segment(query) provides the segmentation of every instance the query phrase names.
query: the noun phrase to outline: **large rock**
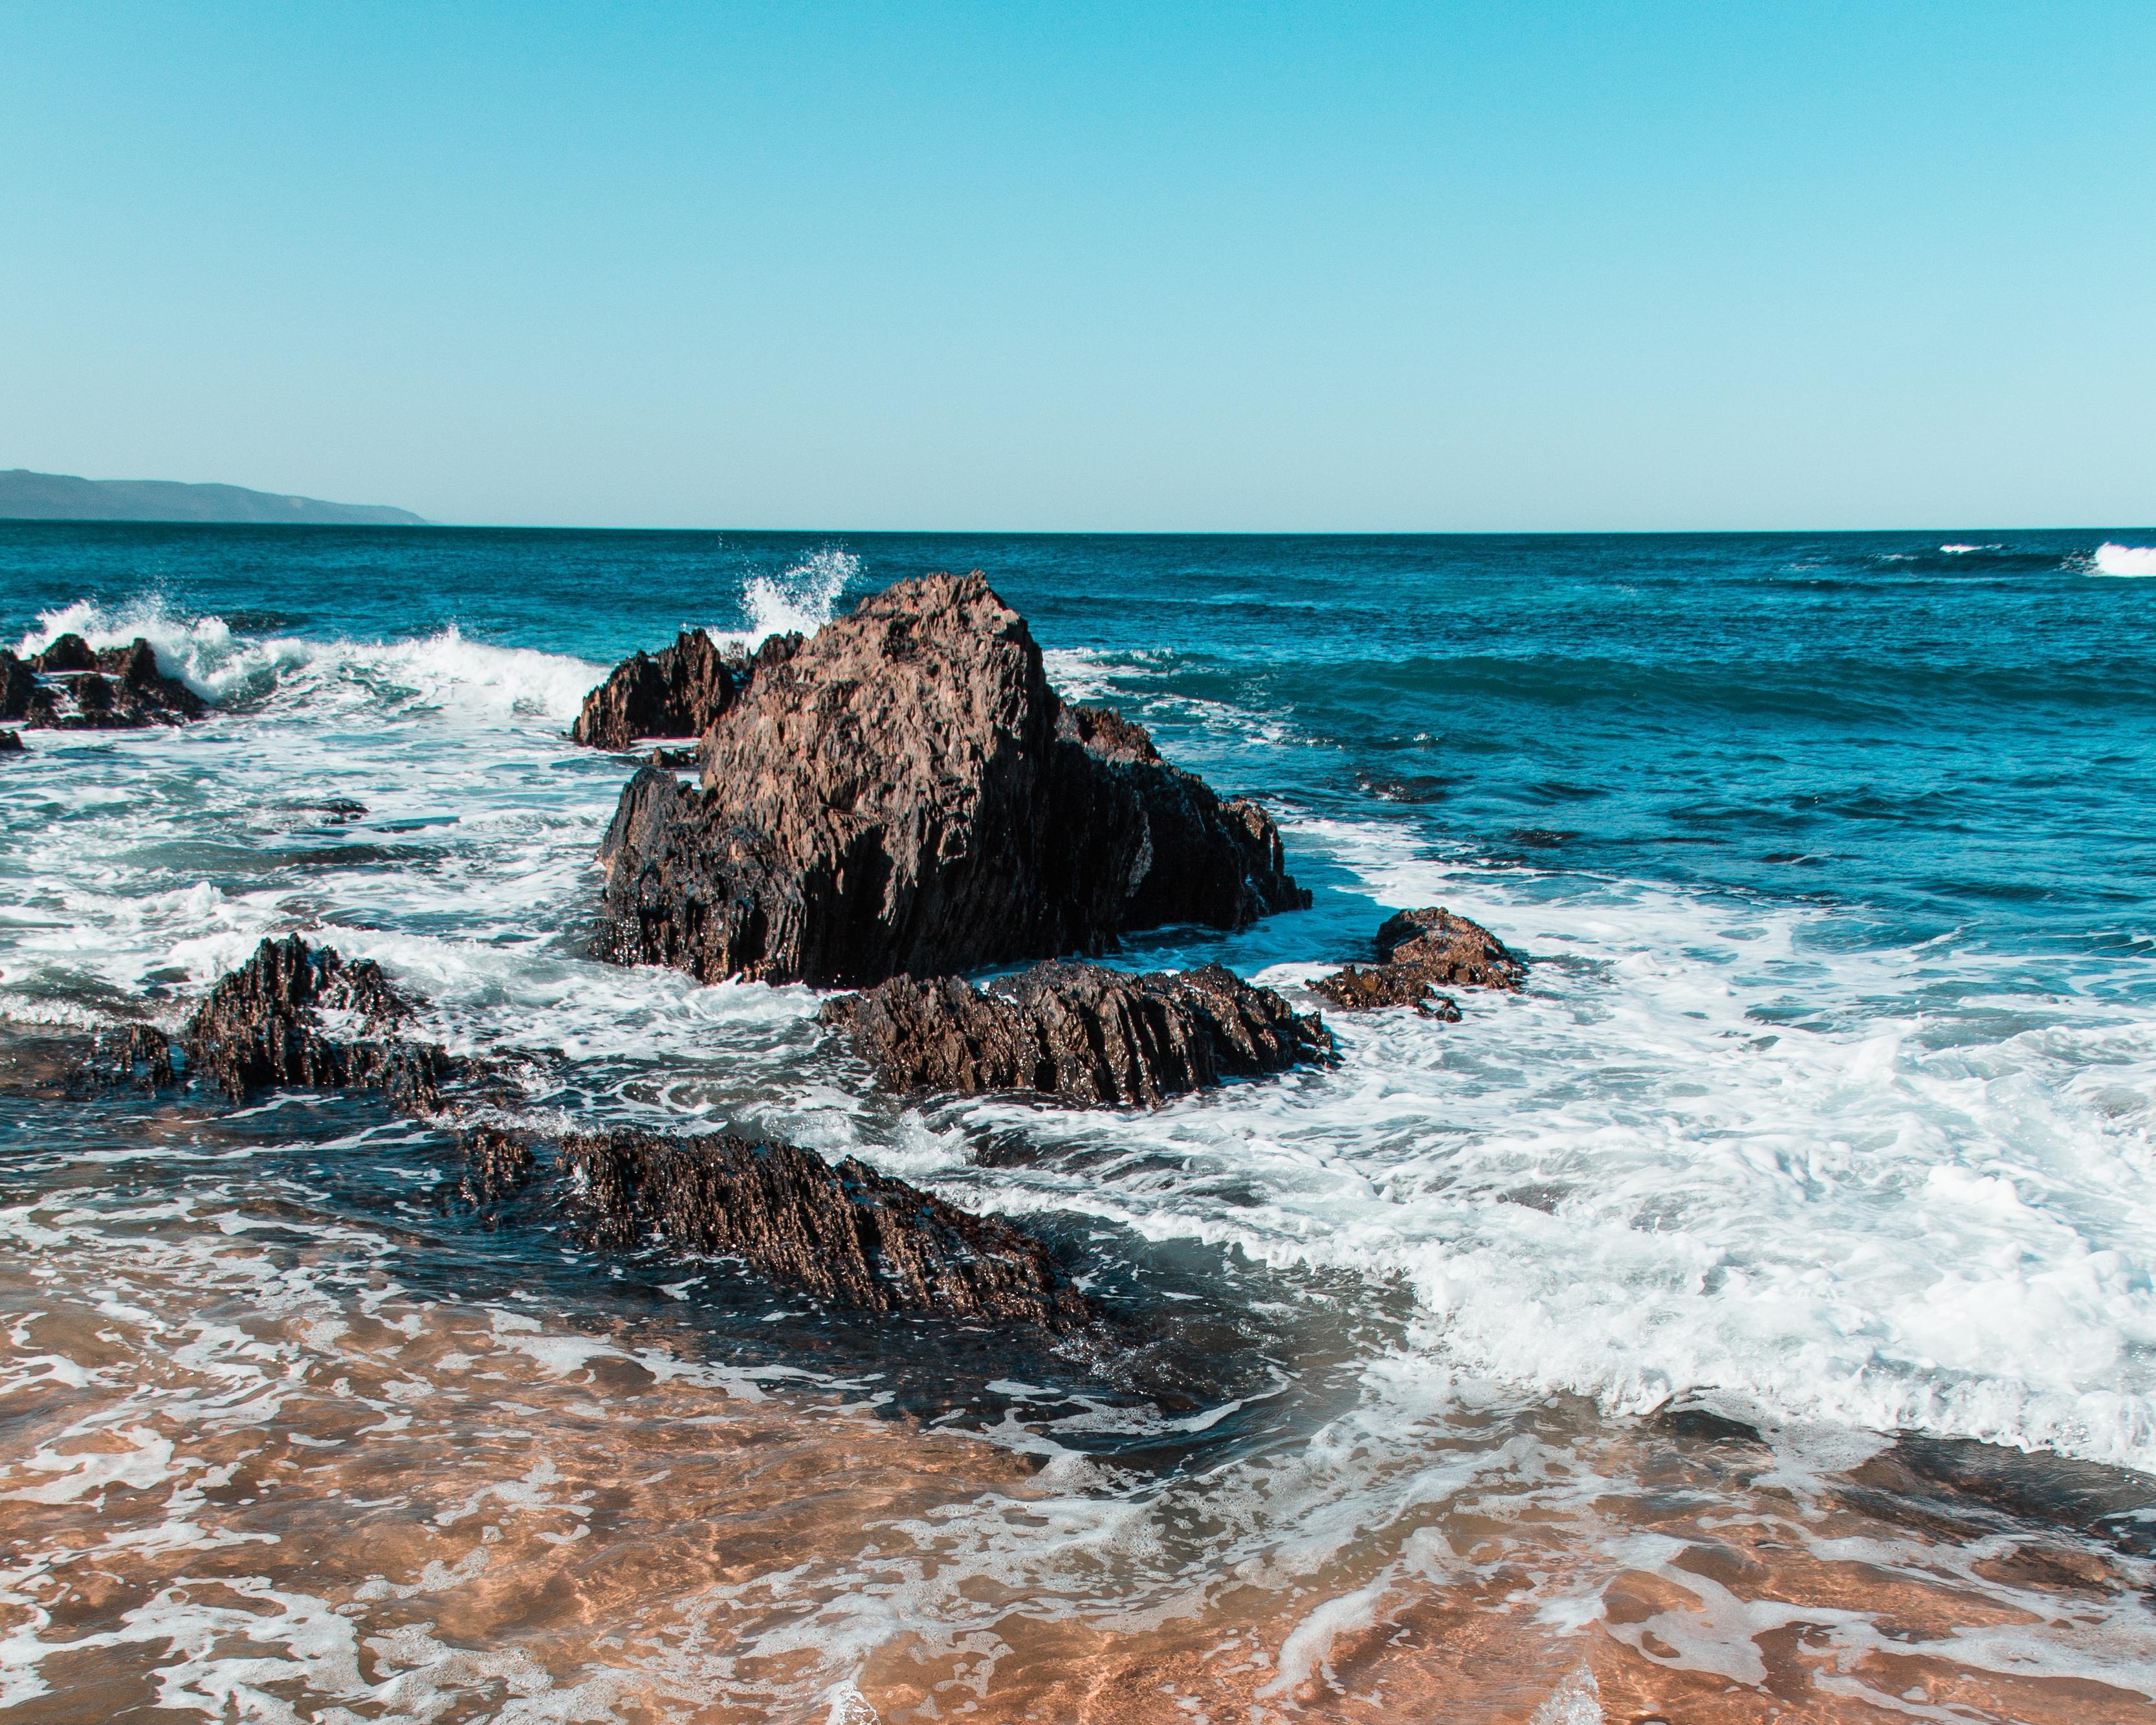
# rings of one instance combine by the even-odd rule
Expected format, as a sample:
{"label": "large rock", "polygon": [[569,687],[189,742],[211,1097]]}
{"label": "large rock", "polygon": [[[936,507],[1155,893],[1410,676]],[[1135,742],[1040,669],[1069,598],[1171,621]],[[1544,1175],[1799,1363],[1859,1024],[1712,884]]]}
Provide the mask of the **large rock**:
{"label": "large rock", "polygon": [[1046,1248],[999,1219],[976,1217],[850,1158],[834,1167],[802,1147],[720,1135],[681,1137],[629,1129],[567,1136],[561,1145],[561,1190],[573,1226],[590,1244],[619,1249],[659,1245],[682,1256],[738,1258],[762,1275],[831,1301],[878,1312],[932,1312],[1000,1323],[1024,1322],[1069,1330],[1088,1319],[1087,1303],[1058,1276]]}
{"label": "large rock", "polygon": [[706,980],[728,976],[860,987],[901,973],[936,974],[1109,947],[1121,932],[1187,921],[1228,929],[1309,901],[1285,871],[1275,825],[1255,803],[1222,800],[1199,780],[1161,761],[1142,728],[1098,709],[1065,706],[1050,689],[1025,623],[975,573],[900,583],[824,628],[779,665],[764,666],[703,735],[701,788],[649,767],[627,786],[601,851],[607,875],[593,952],[612,962],[670,963]]}
{"label": "large rock", "polygon": [[1089,964],[1051,962],[978,989],[961,979],[895,978],[865,993],[828,1001],[819,1016],[846,1031],[885,1083],[897,1091],[1027,1091],[1079,1106],[1158,1106],[1174,1096],[1219,1085],[1227,1078],[1260,1076],[1328,1055],[1332,1044],[1318,1017],[1296,1014],[1278,993],[1252,986],[1217,964],[1177,973],[1132,973]]}
{"label": "large rock", "polygon": [[1479,925],[1438,906],[1398,912],[1380,927],[1375,942],[1380,961],[1375,967],[1351,965],[1312,984],[1314,990],[1337,1007],[1353,1010],[1414,1004],[1426,1016],[1456,1022],[1461,1015],[1456,1001],[1438,992],[1440,986],[1517,990],[1524,984],[1526,963]]}
{"label": "large rock", "polygon": [[417,1012],[371,960],[346,961],[332,948],[312,947],[294,933],[281,940],[266,939],[243,966],[218,980],[187,1024],[181,1037],[188,1066],[238,1101],[266,1087],[377,1089],[398,1106],[429,1112],[439,1102],[439,1084],[449,1068],[440,1050],[401,1035]]}
{"label": "large rock", "polygon": [[163,675],[150,642],[140,636],[127,646],[93,651],[80,635],[64,633],[28,663],[7,649],[0,649],[0,720],[20,721],[33,728],[74,729],[141,728],[155,724],[177,724],[201,716],[206,704],[180,680]]}
{"label": "large rock", "polygon": [[639,651],[617,666],[603,685],[589,692],[571,732],[573,742],[612,751],[627,749],[640,738],[700,737],[739,699],[759,670],[783,662],[800,647],[802,638],[795,634],[767,638],[752,655],[738,647],[721,649],[702,630],[683,629],[674,644],[653,655]]}

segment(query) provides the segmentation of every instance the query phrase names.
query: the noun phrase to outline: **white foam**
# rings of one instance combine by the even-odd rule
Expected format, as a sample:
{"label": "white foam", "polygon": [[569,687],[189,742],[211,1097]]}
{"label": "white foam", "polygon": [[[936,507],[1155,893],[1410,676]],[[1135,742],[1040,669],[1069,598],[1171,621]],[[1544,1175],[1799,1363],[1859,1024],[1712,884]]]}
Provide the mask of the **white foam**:
{"label": "white foam", "polygon": [[735,641],[751,648],[773,634],[788,633],[814,634],[832,618],[844,588],[860,572],[859,557],[838,547],[825,547],[774,577],[754,576],[744,586],[742,603],[750,622],[747,630],[723,635],[714,632],[714,639]]}
{"label": "white foam", "polygon": [[2156,547],[2133,546],[2106,542],[2094,552],[2093,567],[2096,572],[2115,577],[2156,577]]}
{"label": "white foam", "polygon": [[604,669],[574,657],[472,642],[454,624],[425,638],[386,642],[237,635],[220,616],[184,617],[169,609],[162,597],[148,594],[109,607],[85,598],[43,614],[16,645],[24,657],[40,651],[63,633],[76,633],[97,649],[127,644],[138,637],[148,639],[163,670],[213,703],[253,702],[281,693],[286,700],[325,699],[346,706],[358,701],[394,707],[446,710],[481,718],[536,718],[562,725],[577,716],[583,696],[603,675]]}

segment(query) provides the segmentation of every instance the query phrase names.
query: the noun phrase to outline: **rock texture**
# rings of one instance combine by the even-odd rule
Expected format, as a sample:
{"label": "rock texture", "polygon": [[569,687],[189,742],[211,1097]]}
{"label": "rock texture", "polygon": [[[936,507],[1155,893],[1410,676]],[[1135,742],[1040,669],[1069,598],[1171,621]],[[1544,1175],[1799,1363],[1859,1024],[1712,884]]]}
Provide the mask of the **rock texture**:
{"label": "rock texture", "polygon": [[1328,1055],[1332,1040],[1317,1015],[1298,1015],[1276,992],[1250,985],[1217,964],[1178,973],[1131,973],[1084,963],[1050,963],[978,988],[957,978],[891,978],[871,991],[827,1002],[820,1016],[848,1033],[886,1084],[897,1091],[1029,1091],[1077,1106],[1158,1106],[1174,1096],[1217,1086],[1228,1078],[1260,1076]]}
{"label": "rock texture", "polygon": [[395,1104],[424,1112],[434,1108],[449,1065],[439,1050],[400,1035],[416,1012],[372,961],[345,961],[334,949],[312,947],[295,934],[264,942],[245,964],[218,980],[187,1025],[181,1040],[189,1066],[237,1101],[261,1089],[280,1086],[322,1089],[365,1087],[380,1090]]}
{"label": "rock texture", "polygon": [[1069,1330],[1088,1318],[1086,1302],[1058,1276],[1045,1247],[998,1219],[975,1217],[849,1158],[834,1167],[799,1147],[716,1135],[690,1138],[624,1130],[571,1136],[562,1142],[562,1178],[570,1217],[590,1244],[621,1249],[657,1244],[683,1255],[737,1257],[764,1276],[834,1302],[880,1312],[924,1312]]}
{"label": "rock texture", "polygon": [[23,747],[19,733],[16,731],[0,729],[0,754],[24,752]]}
{"label": "rock texture", "polygon": [[0,649],[0,720],[19,721],[32,728],[74,729],[140,728],[155,724],[177,724],[201,716],[205,704],[178,680],[163,675],[149,641],[138,636],[129,646],[94,651],[80,634],[64,634],[27,663],[8,649]]}
{"label": "rock texture", "polygon": [[978,573],[906,581],[875,595],[754,677],[703,734],[701,787],[685,788],[671,771],[648,767],[627,786],[601,851],[607,877],[593,950],[613,963],[671,964],[696,974],[864,987],[902,973],[940,974],[1019,960],[1106,950],[1122,932],[1189,921],[1228,929],[1309,900],[1286,872],[1275,825],[1255,803],[1223,800],[1197,778],[1161,761],[1144,729],[1104,710],[1065,706],[1050,690],[1027,626]]}
{"label": "rock texture", "polygon": [[1381,926],[1375,942],[1380,961],[1374,968],[1351,965],[1312,984],[1313,989],[1335,1005],[1351,1010],[1414,1004],[1426,1016],[1456,1022],[1460,1015],[1457,1002],[1437,991],[1442,986],[1517,990],[1524,983],[1526,963],[1481,926],[1438,907],[1398,912]]}
{"label": "rock texture", "polygon": [[702,630],[683,629],[674,644],[654,655],[639,651],[615,668],[605,682],[588,695],[570,735],[574,742],[591,747],[624,751],[641,738],[699,737],[738,701],[758,671],[788,660],[803,643],[798,634],[767,638],[752,656],[738,648],[721,649]]}

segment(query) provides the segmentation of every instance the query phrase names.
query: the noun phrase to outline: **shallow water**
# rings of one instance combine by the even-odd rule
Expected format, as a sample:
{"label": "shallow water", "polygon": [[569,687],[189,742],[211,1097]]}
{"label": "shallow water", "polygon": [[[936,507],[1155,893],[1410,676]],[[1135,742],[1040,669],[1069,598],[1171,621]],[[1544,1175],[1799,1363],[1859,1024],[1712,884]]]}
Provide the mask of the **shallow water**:
{"label": "shallow water", "polygon": [[[715,1267],[608,1261],[446,1200],[449,1137],[352,1101],[0,1103],[0,1699],[22,1717],[741,1719],[2112,1719],[2156,1716],[2156,1173],[2150,763],[2156,755],[2156,588],[2115,578],[2156,533],[1456,540],[935,538],[0,526],[0,581],[24,648],[72,626],[100,644],[143,633],[223,710],[187,731],[110,737],[38,733],[0,771],[0,1029],[20,1062],[116,1016],[177,1021],[191,994],[273,931],[313,928],[427,996],[435,1035],[510,1060],[527,1117],[741,1127],[844,1153],[1041,1231],[1124,1326],[1127,1348],[1065,1348],[816,1312]],[[1029,616],[1061,687],[1144,717],[1171,757],[1273,806],[1315,906],[1230,937],[1173,931],[1133,945],[1127,963],[1218,957],[1290,991],[1362,948],[1387,908],[1439,901],[1486,922],[1536,961],[1524,995],[1464,998],[1465,1022],[1337,1018],[1340,1064],[1127,1117],[990,1101],[897,1108],[812,1024],[814,996],[588,963],[593,848],[628,768],[561,736],[607,663],[685,624],[755,634],[926,568],[978,567]]]}

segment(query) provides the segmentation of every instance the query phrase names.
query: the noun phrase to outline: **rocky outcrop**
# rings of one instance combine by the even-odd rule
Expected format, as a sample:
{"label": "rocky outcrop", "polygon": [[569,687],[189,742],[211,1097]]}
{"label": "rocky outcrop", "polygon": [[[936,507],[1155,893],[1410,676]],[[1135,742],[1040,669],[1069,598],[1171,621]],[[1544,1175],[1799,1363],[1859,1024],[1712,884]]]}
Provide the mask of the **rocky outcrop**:
{"label": "rocky outcrop", "polygon": [[762,1276],[836,1303],[878,1312],[930,1312],[998,1323],[1023,1322],[1065,1331],[1087,1321],[1087,1303],[1058,1276],[1046,1248],[1001,1220],[973,1216],[850,1158],[834,1167],[799,1147],[717,1135],[682,1137],[628,1129],[569,1136],[561,1144],[561,1192],[573,1228],[590,1245],[618,1249],[658,1245],[680,1255],[737,1257]]}
{"label": "rocky outcrop", "polygon": [[1373,967],[1351,965],[1312,984],[1314,990],[1337,1007],[1354,1010],[1414,1004],[1425,1016],[1455,1022],[1461,1017],[1457,1002],[1437,991],[1440,986],[1517,990],[1524,984],[1526,963],[1480,925],[1438,907],[1398,912],[1380,927],[1375,943],[1381,963]]}
{"label": "rocky outcrop", "polygon": [[181,1037],[188,1066],[236,1101],[270,1087],[377,1089],[396,1105],[425,1113],[435,1108],[449,1064],[439,1049],[402,1035],[417,1012],[371,960],[346,961],[331,948],[312,947],[295,934],[263,942],[248,962],[219,980],[188,1022]]}
{"label": "rocky outcrop", "polygon": [[180,680],[162,674],[153,648],[140,636],[129,645],[94,651],[80,634],[64,634],[28,662],[7,649],[0,649],[0,720],[20,721],[31,728],[74,729],[141,728],[155,724],[177,724],[201,716],[205,704]]}
{"label": "rocky outcrop", "polygon": [[893,978],[872,990],[828,1001],[819,1016],[845,1031],[887,1086],[900,1091],[1029,1092],[1077,1106],[1155,1106],[1177,1095],[1218,1086],[1229,1078],[1265,1076],[1329,1055],[1332,1040],[1317,1016],[1297,1014],[1277,993],[1247,983],[1217,964],[1178,973],[1132,973],[1091,964],[1051,962],[978,989],[959,978]]}
{"label": "rocky outcrop", "polygon": [[701,787],[688,788],[666,769],[648,767],[627,786],[601,851],[607,874],[593,952],[618,963],[669,963],[706,980],[727,976],[865,987],[901,973],[942,974],[1019,960],[1106,950],[1124,932],[1184,922],[1229,929],[1309,900],[1286,872],[1274,823],[1252,802],[1224,801],[1199,779],[1163,762],[1142,728],[1101,709],[1066,706],[1052,693],[1026,624],[977,574],[910,580],[870,598],[754,677],[703,734]]}
{"label": "rocky outcrop", "polygon": [[24,749],[19,733],[13,730],[0,729],[0,754],[24,752]]}
{"label": "rocky outcrop", "polygon": [[802,636],[789,634],[767,638],[752,655],[738,647],[721,649],[702,630],[683,629],[674,644],[653,655],[639,651],[617,666],[603,684],[589,692],[570,734],[573,741],[590,747],[624,751],[641,738],[699,737],[738,701],[759,670],[785,661],[800,647]]}

